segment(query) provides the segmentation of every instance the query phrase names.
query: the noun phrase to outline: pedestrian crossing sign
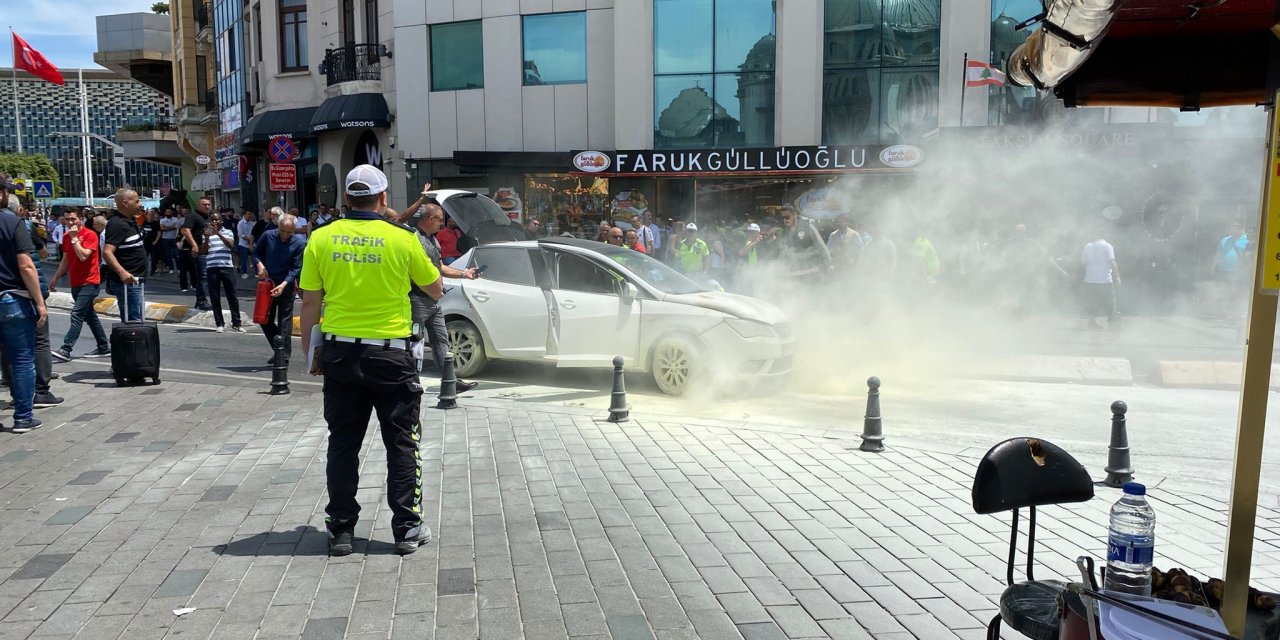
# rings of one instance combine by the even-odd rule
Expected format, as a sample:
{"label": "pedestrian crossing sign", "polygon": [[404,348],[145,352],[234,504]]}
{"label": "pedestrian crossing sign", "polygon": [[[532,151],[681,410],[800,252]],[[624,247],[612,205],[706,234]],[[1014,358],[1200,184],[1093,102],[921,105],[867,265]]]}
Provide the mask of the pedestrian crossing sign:
{"label": "pedestrian crossing sign", "polygon": [[47,199],[53,197],[53,185],[52,181],[34,181],[32,184],[32,188],[35,199]]}

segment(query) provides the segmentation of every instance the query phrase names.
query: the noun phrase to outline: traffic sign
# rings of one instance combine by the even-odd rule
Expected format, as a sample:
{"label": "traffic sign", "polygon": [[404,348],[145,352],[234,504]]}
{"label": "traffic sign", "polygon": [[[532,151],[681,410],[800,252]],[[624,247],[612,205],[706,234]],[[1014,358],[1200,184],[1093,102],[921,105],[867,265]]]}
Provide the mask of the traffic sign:
{"label": "traffic sign", "polygon": [[269,153],[273,160],[278,163],[282,163],[291,162],[297,155],[296,148],[293,142],[290,138],[283,136],[275,136],[270,139],[269,148]]}
{"label": "traffic sign", "polygon": [[196,157],[196,163],[200,165],[205,165],[209,164],[211,160],[209,156],[203,154]]}
{"label": "traffic sign", "polygon": [[38,199],[47,199],[53,197],[53,181],[33,181],[32,186],[34,193],[34,197]]}
{"label": "traffic sign", "polygon": [[296,166],[289,163],[269,163],[269,189],[272,191],[294,191],[297,187],[297,183]]}
{"label": "traffic sign", "polygon": [[26,190],[26,180],[20,178],[18,179],[14,179],[11,183],[15,186],[14,193],[17,195],[25,195],[27,191]]}

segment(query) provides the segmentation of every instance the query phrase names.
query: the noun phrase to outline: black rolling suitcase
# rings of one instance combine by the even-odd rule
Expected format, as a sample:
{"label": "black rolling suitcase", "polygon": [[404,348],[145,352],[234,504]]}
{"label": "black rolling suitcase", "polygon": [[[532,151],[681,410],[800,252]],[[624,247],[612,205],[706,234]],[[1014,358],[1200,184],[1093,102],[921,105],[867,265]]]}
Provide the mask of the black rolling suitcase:
{"label": "black rolling suitcase", "polygon": [[[146,378],[150,378],[153,384],[160,384],[160,348],[158,327],[155,322],[139,321],[120,322],[113,325],[110,337],[112,372],[118,386],[144,384]],[[127,308],[127,288],[124,297]]]}

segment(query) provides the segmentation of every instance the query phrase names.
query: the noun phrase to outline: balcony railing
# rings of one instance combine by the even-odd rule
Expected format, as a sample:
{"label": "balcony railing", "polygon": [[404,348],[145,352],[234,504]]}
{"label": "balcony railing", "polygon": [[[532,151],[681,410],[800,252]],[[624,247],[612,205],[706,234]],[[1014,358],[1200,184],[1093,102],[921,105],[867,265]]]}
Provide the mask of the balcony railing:
{"label": "balcony railing", "polygon": [[196,13],[196,21],[198,29],[202,30],[207,27],[211,27],[211,22],[212,16],[210,4],[207,0],[194,0]]}
{"label": "balcony railing", "polygon": [[320,71],[325,74],[328,87],[343,82],[368,80],[381,81],[380,57],[388,54],[384,45],[370,44],[350,44],[334,49],[327,49]]}
{"label": "balcony railing", "polygon": [[131,132],[158,131],[176,131],[176,125],[173,117],[165,115],[160,115],[156,116],[135,117],[127,119],[125,126],[120,127],[120,131]]}
{"label": "balcony railing", "polygon": [[206,110],[213,113],[217,113],[219,110],[217,91],[213,89],[205,90],[202,103]]}

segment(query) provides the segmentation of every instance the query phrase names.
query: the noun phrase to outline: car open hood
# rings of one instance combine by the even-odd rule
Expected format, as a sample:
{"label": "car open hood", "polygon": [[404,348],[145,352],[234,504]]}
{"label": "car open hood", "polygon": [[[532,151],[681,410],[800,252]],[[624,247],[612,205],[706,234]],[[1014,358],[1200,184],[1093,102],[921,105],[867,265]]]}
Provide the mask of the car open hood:
{"label": "car open hood", "polygon": [[706,308],[747,320],[766,323],[772,325],[785,323],[788,317],[778,308],[771,304],[751,297],[727,293],[710,291],[701,293],[675,295],[669,294],[664,297],[666,301]]}

